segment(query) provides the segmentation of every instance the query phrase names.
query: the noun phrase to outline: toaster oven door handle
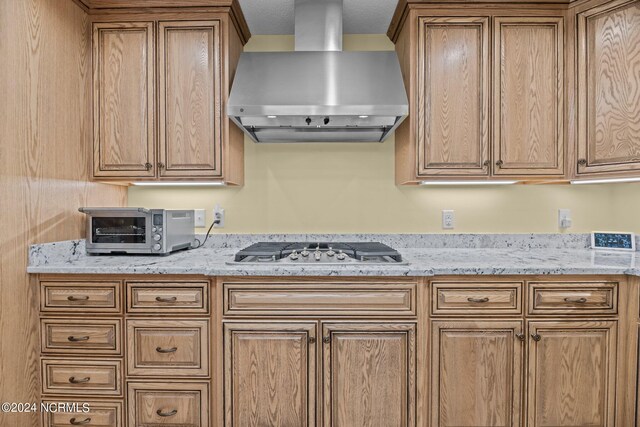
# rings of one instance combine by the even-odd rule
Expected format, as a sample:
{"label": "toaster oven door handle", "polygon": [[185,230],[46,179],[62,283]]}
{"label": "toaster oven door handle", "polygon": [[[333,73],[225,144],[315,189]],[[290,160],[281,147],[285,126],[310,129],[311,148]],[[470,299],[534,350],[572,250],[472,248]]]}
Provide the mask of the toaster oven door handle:
{"label": "toaster oven door handle", "polygon": [[[90,214],[95,211],[89,208],[80,207],[78,210],[79,212],[87,214]],[[143,208],[137,208],[136,210],[141,213],[149,214],[151,212],[149,209]]]}

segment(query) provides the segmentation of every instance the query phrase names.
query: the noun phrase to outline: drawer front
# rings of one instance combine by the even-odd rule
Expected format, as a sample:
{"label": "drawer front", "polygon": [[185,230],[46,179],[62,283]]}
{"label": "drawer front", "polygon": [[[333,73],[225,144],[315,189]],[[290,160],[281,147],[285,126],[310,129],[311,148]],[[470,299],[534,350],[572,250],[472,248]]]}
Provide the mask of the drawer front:
{"label": "drawer front", "polygon": [[167,321],[163,320],[127,320],[127,330],[128,374],[132,376],[167,376],[171,377],[180,376],[209,376],[209,359],[208,320],[175,320]]}
{"label": "drawer front", "polygon": [[41,319],[42,353],[53,353],[87,355],[102,354],[119,355],[121,351],[121,321],[116,319],[110,320],[92,320],[85,322],[69,319]]}
{"label": "drawer front", "polygon": [[252,283],[223,283],[224,301],[224,316],[239,315],[353,315],[400,316],[412,316],[416,315],[415,306],[416,284],[365,284],[289,284],[267,283],[262,284]]}
{"label": "drawer front", "polygon": [[476,283],[432,282],[432,315],[454,315],[458,316],[471,315],[517,315],[522,313],[522,282],[480,282]]}
{"label": "drawer front", "polygon": [[209,312],[208,295],[208,282],[205,281],[201,282],[186,282],[182,283],[168,282],[127,282],[127,313],[162,314],[178,313],[181,314],[205,314]]}
{"label": "drawer front", "polygon": [[618,282],[594,282],[590,283],[570,282],[529,282],[529,294],[528,311],[530,315],[559,314],[616,314],[618,310]]}
{"label": "drawer front", "polygon": [[75,360],[42,359],[43,394],[85,395],[89,394],[111,396],[122,396],[122,384],[121,365],[120,360],[96,360],[92,361]]}
{"label": "drawer front", "polygon": [[[92,427],[123,427],[123,406],[122,402],[116,401],[111,402],[103,401],[83,400],[77,402],[80,410],[76,411],[44,412],[44,421],[43,425],[46,427],[60,427],[79,426],[77,425]],[[54,406],[58,405],[58,401],[44,401],[45,404]],[[89,408],[87,412],[82,412],[83,404],[87,404]]]}
{"label": "drawer front", "polygon": [[128,383],[128,414],[129,426],[144,427],[155,427],[165,425],[169,425],[173,427],[209,427],[209,395],[207,383],[173,383]]}
{"label": "drawer front", "polygon": [[41,281],[41,311],[53,313],[62,312],[82,314],[89,313],[121,313],[121,305],[120,282],[115,281],[109,282],[65,282]]}

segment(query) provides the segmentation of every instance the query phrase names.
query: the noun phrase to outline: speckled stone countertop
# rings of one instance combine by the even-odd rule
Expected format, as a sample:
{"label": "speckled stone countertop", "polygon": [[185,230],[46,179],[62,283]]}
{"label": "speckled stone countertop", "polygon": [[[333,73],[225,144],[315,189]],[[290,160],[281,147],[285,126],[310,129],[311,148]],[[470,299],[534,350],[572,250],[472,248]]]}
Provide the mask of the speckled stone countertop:
{"label": "speckled stone countertop", "polygon": [[[640,276],[639,252],[592,251],[589,247],[589,234],[382,234],[338,235],[216,235],[211,236],[206,245],[201,248],[179,252],[166,256],[86,256],[83,240],[67,241],[34,245],[30,247],[28,272],[59,274],[189,274],[215,276],[409,276],[464,275],[626,274]],[[401,253],[407,265],[351,265],[229,264],[237,250],[259,241],[380,241],[393,247]]]}

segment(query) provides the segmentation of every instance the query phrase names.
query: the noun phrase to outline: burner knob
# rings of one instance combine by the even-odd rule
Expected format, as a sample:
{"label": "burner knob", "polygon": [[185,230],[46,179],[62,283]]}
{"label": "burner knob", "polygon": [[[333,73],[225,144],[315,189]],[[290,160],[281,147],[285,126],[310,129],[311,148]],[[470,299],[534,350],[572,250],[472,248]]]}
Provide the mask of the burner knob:
{"label": "burner knob", "polygon": [[333,251],[332,247],[329,247],[329,249],[326,253],[326,254],[328,257],[332,257],[336,254],[335,251]]}
{"label": "burner knob", "polygon": [[289,258],[292,260],[296,260],[300,257],[299,256],[295,250],[289,255]]}
{"label": "burner knob", "polygon": [[308,252],[307,247],[304,247],[302,252],[299,254],[304,257],[308,257],[309,255],[309,250]]}
{"label": "burner knob", "polygon": [[339,250],[338,255],[337,253],[337,258],[338,260],[342,260],[346,259],[346,254],[344,254],[342,250]]}

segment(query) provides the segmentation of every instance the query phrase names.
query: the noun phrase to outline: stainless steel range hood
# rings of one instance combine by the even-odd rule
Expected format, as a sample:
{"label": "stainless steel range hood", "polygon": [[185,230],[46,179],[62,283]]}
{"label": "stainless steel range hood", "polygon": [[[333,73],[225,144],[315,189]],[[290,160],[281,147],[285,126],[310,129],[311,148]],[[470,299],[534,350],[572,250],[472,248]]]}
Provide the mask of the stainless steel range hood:
{"label": "stainless steel range hood", "polygon": [[382,142],[408,114],[408,102],[397,57],[394,51],[368,52],[342,52],[342,0],[295,0],[296,52],[267,52],[245,53],[241,55],[227,107],[229,117],[256,142]]}

